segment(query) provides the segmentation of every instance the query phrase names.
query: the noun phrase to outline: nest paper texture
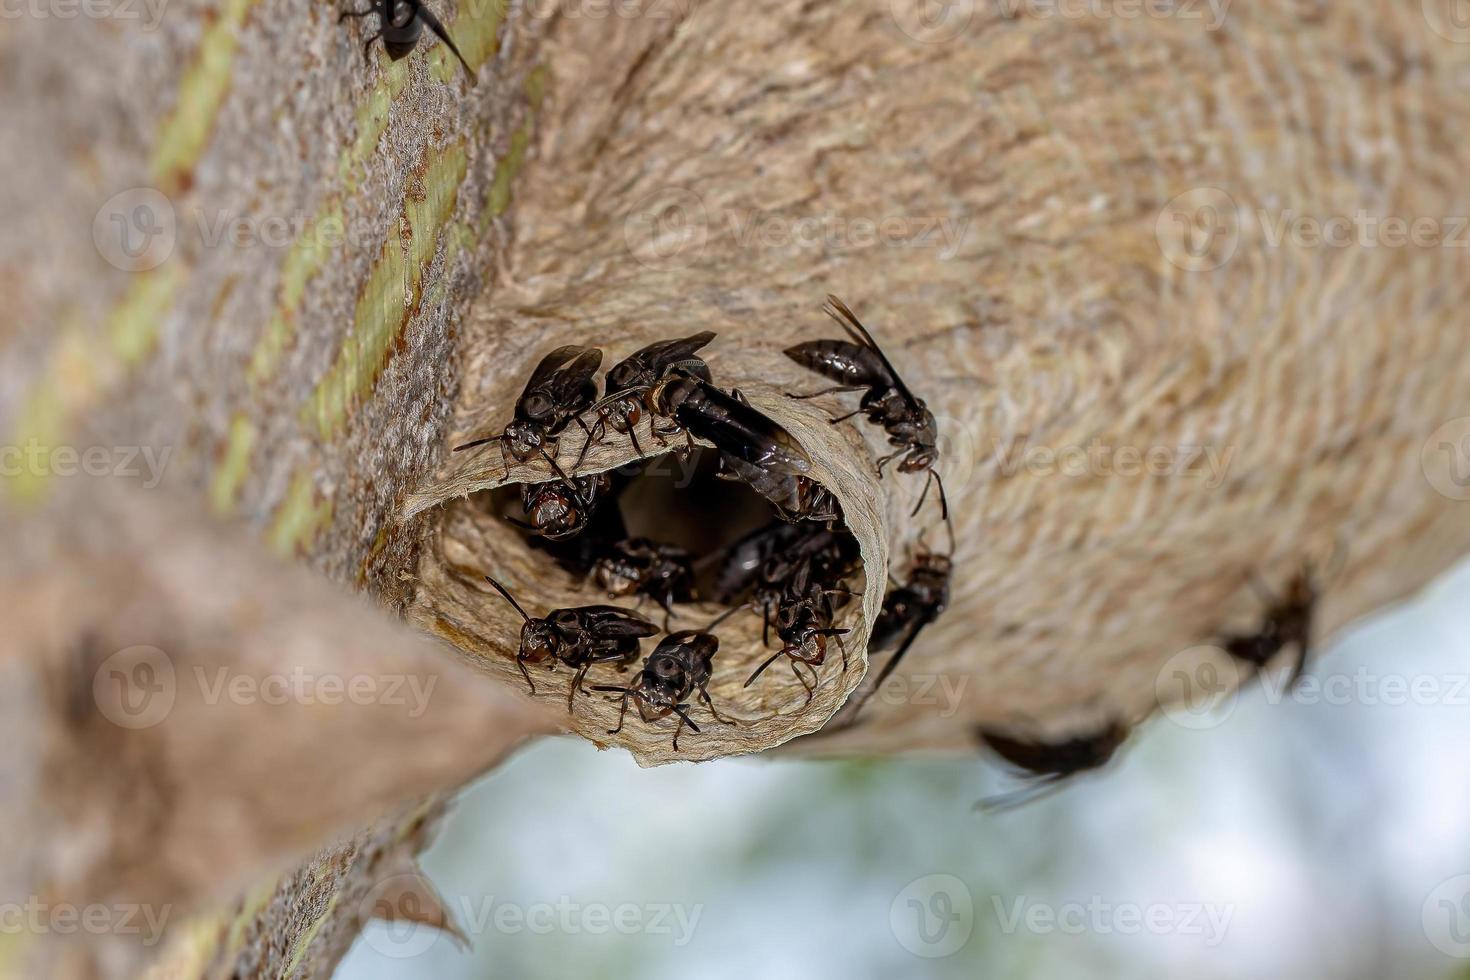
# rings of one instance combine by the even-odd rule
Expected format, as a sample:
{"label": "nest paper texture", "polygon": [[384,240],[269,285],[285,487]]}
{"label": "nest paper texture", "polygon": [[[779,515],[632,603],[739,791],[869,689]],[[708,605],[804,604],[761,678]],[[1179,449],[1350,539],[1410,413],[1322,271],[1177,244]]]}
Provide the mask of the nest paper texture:
{"label": "nest paper texture", "polygon": [[[682,733],[677,754],[671,746],[676,717],[644,723],[631,706],[621,732],[609,734],[618,719],[618,701],[604,694],[578,698],[565,719],[569,729],[602,745],[626,746],[643,765],[761,751],[821,728],[865,676],[867,635],[882,601],[888,555],[884,492],[864,446],[849,427],[831,426],[825,413],[810,403],[786,398],[782,386],[806,383],[796,367],[719,338],[703,352],[718,386],[741,389],[751,403],[784,426],[813,459],[811,476],[838,496],[849,529],[858,540],[865,576],[861,600],[842,609],[835,626],[846,629],[847,668],[834,643],[817,672],[818,684],[810,703],[798,679],[778,661],[749,687],[742,686],[755,667],[773,653],[762,644],[759,612],[739,612],[715,629],[720,641],[709,690],[718,710],[735,724],[714,721],[704,706],[691,699],[690,715],[703,730]],[[509,483],[543,482],[555,476],[544,460],[506,467],[498,443],[452,458],[443,478],[408,499],[406,517],[430,510],[435,521],[417,571],[418,587],[409,615],[412,622],[448,640],[505,683],[527,690],[516,662],[522,619],[484,580],[487,574],[508,587],[531,616],[542,616],[557,608],[608,602],[597,586],[562,570],[472,495]],[[603,337],[581,328],[574,333],[561,324],[519,320],[505,331],[517,339],[526,373],[507,370],[499,359],[483,359],[478,366],[496,368],[466,380],[465,392],[474,392],[465,437],[500,432],[538,354],[567,342],[598,343]],[[607,443],[590,451],[578,473],[594,473],[620,466],[638,457],[629,438],[611,432]],[[565,703],[572,670],[529,665],[537,696],[553,704]],[[671,630],[701,628],[726,609],[711,603],[678,603]],[[557,464],[570,473],[585,436],[571,425],[557,447]],[[584,684],[629,684],[642,661],[625,672],[595,665]],[[605,349],[605,365],[631,353],[638,343],[624,335]],[[680,323],[644,322],[644,338],[672,337]],[[662,452],[645,419],[638,428],[639,443],[651,456]],[[645,654],[659,640],[644,640]]]}
{"label": "nest paper texture", "polygon": [[[484,380],[547,347],[540,324],[561,324],[558,342],[607,343],[616,351],[705,328],[719,331],[718,370],[731,377],[795,340],[835,335],[819,308],[824,293],[838,293],[873,330],[941,422],[947,487],[959,537],[950,609],[908,656],[909,697],[875,697],[858,725],[797,744],[813,751],[973,750],[976,723],[1007,724],[1065,735],[1108,714],[1139,720],[1157,707],[1161,672],[1175,654],[1260,622],[1252,574],[1275,586],[1343,544],[1347,559],[1319,603],[1319,643],[1348,621],[1409,593],[1467,551],[1470,513],[1426,460],[1436,430],[1467,413],[1463,253],[1448,247],[1334,247],[1276,230],[1281,220],[1372,214],[1447,218],[1467,210],[1448,119],[1466,119],[1453,79],[1470,66],[1468,50],[1434,33],[1416,10],[1363,2],[1341,18],[1235,6],[1217,33],[1176,19],[1104,23],[1015,18],[979,8],[963,33],[918,43],[900,27],[771,2],[758,11],[704,4],[668,30],[640,20],[558,26],[547,114],[502,279],[466,325],[457,429],[466,435],[505,418],[507,393]],[[892,575],[903,580],[925,525],[906,518],[919,480],[883,480]],[[1183,236],[1211,208],[1225,231],[1197,256]],[[913,692],[938,678],[956,697],[924,704]],[[1127,472],[1130,454],[1153,454],[1165,472]],[[883,437],[863,424],[851,430],[879,455]],[[709,50],[742,73],[708,71]]]}

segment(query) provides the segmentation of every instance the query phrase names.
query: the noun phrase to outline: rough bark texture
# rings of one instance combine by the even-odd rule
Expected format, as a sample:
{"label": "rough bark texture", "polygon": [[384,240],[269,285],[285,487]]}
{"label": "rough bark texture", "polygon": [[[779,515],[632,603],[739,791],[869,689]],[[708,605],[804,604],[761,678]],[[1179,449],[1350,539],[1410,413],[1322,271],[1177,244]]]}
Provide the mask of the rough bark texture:
{"label": "rough bark texture", "polygon": [[[1169,657],[1259,616],[1249,573],[1275,584],[1344,541],[1348,558],[1321,602],[1321,634],[1416,588],[1466,551],[1470,514],[1438,445],[1460,441],[1465,399],[1463,184],[1470,48],[1445,6],[1368,0],[1227,8],[1218,24],[1202,4],[1155,16],[1049,16],[1045,5],[954,4],[936,21],[928,5],[650,4],[641,16],[587,16],[593,6],[441,10],[481,77],[472,87],[437,45],[395,64],[358,56],[373,19],[339,28],[332,8],[289,0],[226,0],[168,7],[156,30],[110,21],[0,21],[0,77],[10,98],[1,136],[15,160],[1,189],[0,274],[14,317],[0,366],[0,413],[11,445],[171,447],[166,484],[150,504],[195,528],[183,498],[250,525],[269,547],[372,594],[391,612],[424,604],[423,543],[440,540],[451,504],[404,519],[411,495],[453,475],[445,450],[456,436],[504,423],[506,394],[551,337],[603,343],[615,355],[653,337],[713,328],[732,376],[747,376],[789,342],[833,333],[817,312],[822,293],[837,292],[882,336],[911,383],[942,416],[945,477],[959,532],[953,606],[910,655],[907,670],[965,685],[955,713],[903,698],[876,700],[861,724],[799,742],[814,751],[966,750],[977,720],[1067,731],[1104,713],[1146,716]],[[176,974],[327,976],[348,945],[379,873],[403,868],[438,810],[435,804],[330,849],[227,912],[206,913],[169,948]],[[125,273],[87,238],[113,194],[146,184],[166,194],[179,225],[171,255],[150,271]],[[1010,464],[1025,450],[1205,447],[1227,462],[1218,478],[1059,472]],[[1355,217],[1434,221],[1441,243],[1314,242],[1290,223]],[[200,223],[308,215],[289,247],[208,244]],[[922,527],[906,516],[920,481],[888,477],[885,545],[901,578]],[[9,480],[13,506],[65,508],[80,497],[28,473]],[[470,660],[509,656],[513,637],[494,648],[495,609]],[[97,573],[92,589],[121,603],[136,583]],[[147,882],[191,898],[197,882]],[[869,426],[846,432],[882,449]]]}

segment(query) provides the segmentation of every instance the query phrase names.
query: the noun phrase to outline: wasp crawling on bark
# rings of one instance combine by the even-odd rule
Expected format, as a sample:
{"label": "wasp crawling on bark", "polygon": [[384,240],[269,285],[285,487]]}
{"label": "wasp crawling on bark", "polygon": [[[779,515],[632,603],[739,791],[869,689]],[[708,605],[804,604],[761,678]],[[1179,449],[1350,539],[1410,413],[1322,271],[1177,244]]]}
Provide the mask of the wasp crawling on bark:
{"label": "wasp crawling on bark", "polygon": [[568,692],[567,704],[569,712],[587,671],[595,663],[614,663],[624,668],[638,658],[641,639],[658,633],[657,626],[619,607],[598,605],[558,609],[541,618],[530,617],[506,588],[486,575],[486,579],[524,619],[516,662],[534,696],[535,688],[525,664],[548,663],[553,668],[557,661],[576,671]]}
{"label": "wasp crawling on bark", "polygon": [[595,375],[602,361],[602,350],[567,344],[547,354],[539,363],[514,407],[514,417],[500,435],[486,437],[456,446],[453,451],[458,452],[496,441],[501,443],[506,472],[509,478],[509,460],[524,462],[538,452],[550,460],[550,451],[567,425],[574,420],[586,430],[579,416],[595,403],[597,395]]}
{"label": "wasp crawling on bark", "polygon": [[704,630],[687,630],[668,634],[649,656],[634,683],[626,687],[598,686],[592,690],[621,694],[618,725],[607,733],[615,734],[622,730],[629,700],[633,700],[645,724],[675,714],[680,721],[673,735],[673,750],[678,751],[678,737],[686,725],[698,734],[701,728],[688,716],[688,698],[696,692],[716,720],[728,724],[733,723],[718,713],[707,690],[712,674],[712,660],[719,647],[718,637],[711,631],[725,616],[721,617]]}
{"label": "wasp crawling on bark", "polygon": [[[707,331],[684,338],[661,341],[646,346],[612,367],[605,376],[605,395],[590,410],[596,417],[574,467],[579,469],[591,445],[605,438],[608,428],[629,436],[636,452],[641,456],[645,454],[637,439],[635,428],[645,413],[658,414],[652,397],[660,383],[678,373],[710,383],[711,376],[708,366],[696,353],[715,338],[715,332]],[[654,433],[656,437],[672,434],[669,430],[660,431],[655,424]]]}
{"label": "wasp crawling on bark", "polygon": [[349,18],[355,18],[378,14],[380,30],[366,41],[363,54],[366,58],[373,42],[381,38],[390,59],[397,61],[411,53],[419,43],[425,24],[451,50],[473,83],[477,83],[477,77],[435,14],[418,0],[374,0],[373,6],[361,11],[344,11],[339,18],[339,24]]}
{"label": "wasp crawling on bark", "polygon": [[1034,800],[1060,787],[1068,779],[1080,773],[1101,768],[1109,762],[1128,737],[1132,729],[1120,719],[1110,719],[1097,730],[1059,741],[1047,741],[1022,737],[1002,730],[981,726],[976,733],[981,742],[996,754],[1029,777],[1029,784],[1011,793],[982,800],[975,809],[993,812],[1008,809]]}
{"label": "wasp crawling on bark", "polygon": [[938,458],[937,421],[923,400],[914,395],[869,331],[841,300],[829,293],[824,311],[842,327],[849,340],[826,339],[800,343],[786,349],[784,354],[797,363],[840,384],[824,390],[790,397],[808,399],[835,393],[864,392],[858,410],[832,419],[834,424],[860,414],[883,429],[895,451],[877,461],[880,478],[886,464],[897,459],[897,469],[905,473],[926,472],[925,486],[913,511],[916,515],[924,502],[931,482],[937,486],[943,518],[948,522],[948,506],[942,480],[934,466]]}

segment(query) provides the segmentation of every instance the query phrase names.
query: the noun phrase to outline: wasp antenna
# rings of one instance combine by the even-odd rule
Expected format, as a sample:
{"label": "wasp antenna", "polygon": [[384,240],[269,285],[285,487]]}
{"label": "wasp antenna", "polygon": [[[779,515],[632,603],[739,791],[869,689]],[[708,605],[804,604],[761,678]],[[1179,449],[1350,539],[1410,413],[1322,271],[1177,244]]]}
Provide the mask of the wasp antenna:
{"label": "wasp antenna", "polygon": [[452,452],[458,452],[474,448],[495,441],[496,437],[492,436],[475,440],[453,447]]}
{"label": "wasp antenna", "polygon": [[702,632],[708,633],[713,631],[717,626],[736,613],[751,608],[751,603],[746,603],[741,605],[733,606],[714,619]]}
{"label": "wasp antenna", "polygon": [[933,476],[938,492],[941,508],[941,515],[945,521],[949,522],[949,510],[947,502],[947,498],[942,479],[937,470],[931,468],[929,471]]}
{"label": "wasp antenna", "polygon": [[526,613],[507,589],[498,582],[486,574],[485,579],[519,612],[526,621],[530,621],[531,617]]}
{"label": "wasp antenna", "polygon": [[448,47],[459,61],[473,84],[478,82],[476,74],[466,61],[457,47],[435,15],[426,6],[419,6],[417,14]]}
{"label": "wasp antenna", "polygon": [[785,653],[785,649],[783,647],[761,664],[750,676],[742,687],[749,687],[774,661]]}

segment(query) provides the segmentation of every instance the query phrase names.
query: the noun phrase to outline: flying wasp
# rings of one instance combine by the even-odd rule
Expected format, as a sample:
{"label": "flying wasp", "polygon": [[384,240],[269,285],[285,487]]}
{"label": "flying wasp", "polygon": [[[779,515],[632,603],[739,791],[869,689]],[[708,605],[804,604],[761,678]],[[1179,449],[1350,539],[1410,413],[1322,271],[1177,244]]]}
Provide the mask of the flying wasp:
{"label": "flying wasp", "polygon": [[570,422],[575,421],[586,430],[579,416],[595,403],[597,396],[596,373],[602,361],[602,350],[574,345],[567,345],[553,350],[540,361],[515,405],[513,419],[499,436],[489,436],[456,446],[453,451],[458,452],[496,441],[501,443],[508,478],[510,460],[524,462],[537,452],[550,459],[549,447],[554,447],[561,433]]}
{"label": "flying wasp", "polygon": [[976,733],[981,742],[1007,762],[1028,775],[1030,783],[1011,793],[982,800],[975,809],[994,812],[1025,804],[1060,787],[1068,779],[1080,773],[1100,768],[1107,764],[1130,735],[1130,727],[1118,719],[1110,719],[1097,730],[1060,741],[1052,742],[1026,738],[997,729],[979,726]]}
{"label": "flying wasp", "polygon": [[638,658],[641,638],[656,634],[659,630],[653,624],[619,607],[599,605],[557,609],[540,618],[530,617],[506,588],[487,575],[486,579],[524,619],[516,661],[533,696],[536,689],[525,665],[547,662],[550,668],[559,662],[575,670],[567,699],[568,712],[572,710],[573,698],[581,686],[587,670],[596,663],[612,663],[626,667]]}

